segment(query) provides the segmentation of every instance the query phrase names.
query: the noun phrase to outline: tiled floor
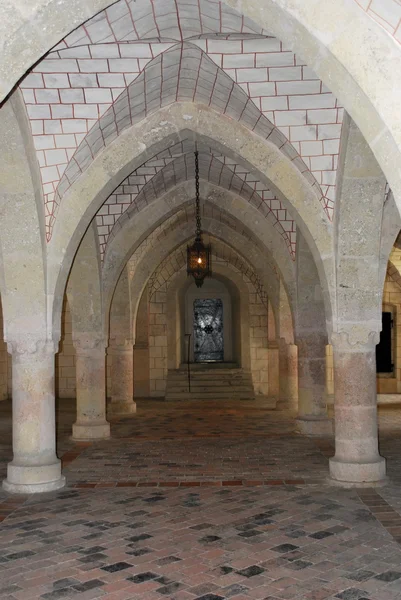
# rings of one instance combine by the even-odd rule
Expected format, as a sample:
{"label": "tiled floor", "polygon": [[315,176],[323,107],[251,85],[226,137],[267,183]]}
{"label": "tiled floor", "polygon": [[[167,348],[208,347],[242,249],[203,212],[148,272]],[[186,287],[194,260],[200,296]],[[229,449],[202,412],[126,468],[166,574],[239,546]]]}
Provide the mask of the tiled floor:
{"label": "tiled floor", "polygon": [[[401,452],[401,407],[380,411],[382,453],[389,457],[390,484],[377,490],[343,490],[327,484],[328,457],[332,451],[332,440],[310,440],[295,433],[293,419],[266,409],[259,403],[173,404],[140,401],[136,416],[112,422],[112,440],[90,444],[75,445],[69,438],[74,415],[72,403],[62,401],[58,410],[59,454],[64,456],[68,488],[54,493],[31,497],[8,496],[0,491],[0,587],[0,600],[15,600],[76,598],[80,599],[197,600],[244,599],[279,600],[401,600],[401,478],[399,472]],[[10,452],[9,406],[0,405],[0,432],[3,474]]]}

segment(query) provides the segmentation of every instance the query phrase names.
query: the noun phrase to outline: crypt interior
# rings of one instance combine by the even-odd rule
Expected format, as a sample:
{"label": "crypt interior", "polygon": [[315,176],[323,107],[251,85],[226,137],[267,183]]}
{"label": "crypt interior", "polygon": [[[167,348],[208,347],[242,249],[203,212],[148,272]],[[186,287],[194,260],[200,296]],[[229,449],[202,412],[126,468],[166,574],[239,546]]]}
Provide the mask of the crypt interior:
{"label": "crypt interior", "polygon": [[401,0],[119,0],[111,4],[106,0],[0,0],[0,477],[0,600],[81,598],[85,599],[266,600],[401,600]]}

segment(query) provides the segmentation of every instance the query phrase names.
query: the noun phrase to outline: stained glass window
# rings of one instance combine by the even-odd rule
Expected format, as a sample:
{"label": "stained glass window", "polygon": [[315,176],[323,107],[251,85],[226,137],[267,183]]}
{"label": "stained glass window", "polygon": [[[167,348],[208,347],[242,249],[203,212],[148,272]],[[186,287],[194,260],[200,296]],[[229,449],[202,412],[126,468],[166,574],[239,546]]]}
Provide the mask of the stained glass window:
{"label": "stained glass window", "polygon": [[216,362],[224,360],[223,316],[223,304],[221,299],[196,299],[194,302],[194,358],[195,362]]}

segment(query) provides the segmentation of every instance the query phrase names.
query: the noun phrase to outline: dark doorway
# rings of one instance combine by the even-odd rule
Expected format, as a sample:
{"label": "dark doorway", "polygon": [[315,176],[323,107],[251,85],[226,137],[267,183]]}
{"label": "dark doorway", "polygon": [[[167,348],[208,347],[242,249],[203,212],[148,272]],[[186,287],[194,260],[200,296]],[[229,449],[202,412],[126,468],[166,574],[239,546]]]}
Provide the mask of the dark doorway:
{"label": "dark doorway", "polygon": [[196,299],[194,302],[194,358],[195,362],[220,362],[224,361],[223,313],[223,303],[221,299]]}
{"label": "dark doorway", "polygon": [[393,321],[391,312],[382,312],[382,330],[380,334],[380,341],[376,348],[376,369],[377,373],[389,373],[393,372],[392,351],[392,329]]}

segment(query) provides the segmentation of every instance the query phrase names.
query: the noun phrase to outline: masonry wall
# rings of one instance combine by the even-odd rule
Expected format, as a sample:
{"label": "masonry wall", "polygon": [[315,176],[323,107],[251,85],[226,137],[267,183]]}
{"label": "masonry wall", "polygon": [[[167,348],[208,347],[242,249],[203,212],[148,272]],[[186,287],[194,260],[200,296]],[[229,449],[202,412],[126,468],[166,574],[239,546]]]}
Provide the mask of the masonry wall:
{"label": "masonry wall", "polygon": [[[149,395],[156,397],[164,397],[166,388],[167,376],[168,369],[167,364],[168,343],[167,339],[167,298],[168,282],[163,282],[149,300]],[[269,392],[268,383],[268,319],[267,306],[263,303],[254,286],[245,274],[241,274],[249,292],[249,309],[251,368],[252,378],[256,395],[267,396]],[[233,325],[239,327],[239,323]]]}
{"label": "masonry wall", "polygon": [[[168,283],[164,282],[148,303],[146,293],[140,304],[134,350],[134,397],[164,397],[165,393],[167,377],[167,293]],[[268,321],[267,308],[263,303],[254,286],[246,275],[241,274],[249,291],[249,300],[251,371],[256,395],[268,395]],[[76,398],[76,365],[75,352],[72,340],[72,317],[66,297],[63,304],[61,335],[58,354],[56,356],[56,395],[60,398]],[[5,377],[4,391],[1,391],[1,371],[3,363],[7,372],[7,361],[2,361],[2,355],[7,356],[6,347],[3,342],[4,352],[0,343],[0,398],[7,398],[7,382]],[[111,380],[112,356],[107,353],[106,360],[106,377],[107,397],[111,396]]]}
{"label": "masonry wall", "polygon": [[76,380],[75,357],[75,350],[72,341],[72,317],[66,296],[63,303],[61,322],[61,337],[59,345],[59,351],[56,357],[55,373],[56,385],[56,396],[60,398],[76,398]]}
{"label": "masonry wall", "polygon": [[267,396],[269,392],[268,377],[268,356],[269,352],[268,343],[268,317],[267,306],[263,304],[253,285],[245,275],[241,275],[248,287],[249,293],[250,333],[251,372],[255,390],[255,394]]}
{"label": "masonry wall", "polygon": [[10,383],[9,380],[9,374],[11,377],[11,356],[7,352],[7,346],[4,340],[3,318],[1,301],[0,303],[0,401],[6,400],[9,396]]}
{"label": "masonry wall", "polygon": [[167,282],[164,282],[158,290],[152,296],[149,303],[149,377],[150,396],[164,397],[166,388],[167,372]]}
{"label": "masonry wall", "polygon": [[[63,398],[76,398],[76,359],[75,351],[72,340],[72,317],[67,299],[65,296],[63,304],[61,320],[61,337],[59,345],[59,352],[56,354],[55,373],[56,397]],[[106,358],[106,380],[107,396],[110,397],[111,391],[111,376],[112,356],[107,353]]]}
{"label": "masonry wall", "polygon": [[377,379],[377,391],[381,394],[390,394],[401,393],[401,286],[387,275],[385,283],[383,297],[383,311],[392,311],[394,320],[393,335],[393,354],[394,370],[392,374],[378,374]]}
{"label": "masonry wall", "polygon": [[[401,286],[390,278],[392,277],[387,276],[385,282],[383,296],[383,311],[389,311],[393,312],[394,323],[392,340],[394,369],[393,373],[385,374],[377,374],[377,394],[394,394],[401,393]],[[326,393],[328,398],[328,402],[331,406],[334,401],[334,370],[332,346],[328,345],[326,348]]]}
{"label": "masonry wall", "polygon": [[142,295],[138,308],[135,336],[134,355],[134,398],[144,398],[149,397],[150,393],[149,364],[149,324],[148,301],[148,290],[147,286]]}

